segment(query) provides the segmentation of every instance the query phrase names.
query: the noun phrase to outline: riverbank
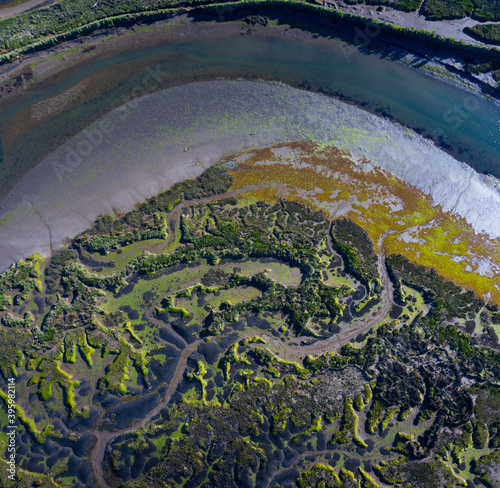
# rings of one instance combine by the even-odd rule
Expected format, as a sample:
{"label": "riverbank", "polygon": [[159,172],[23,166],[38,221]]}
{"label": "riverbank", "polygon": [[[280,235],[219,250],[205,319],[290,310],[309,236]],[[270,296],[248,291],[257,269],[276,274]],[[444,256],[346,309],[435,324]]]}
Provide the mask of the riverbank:
{"label": "riverbank", "polygon": [[[298,87],[330,94],[421,131],[423,127],[431,127],[424,134],[470,164],[480,160],[484,167],[478,170],[495,174],[498,157],[476,159],[477,154],[464,143],[477,128],[470,117],[471,111],[459,117],[459,124],[449,122],[448,111],[469,101],[466,95],[456,93],[457,104],[438,99],[443,87],[425,83],[426,79],[419,79],[417,89],[426,98],[430,92],[436,101],[428,105],[439,107],[438,117],[433,122],[413,120],[421,111],[420,105],[401,118],[392,108],[378,102],[373,104],[362,81],[369,74],[372,78],[379,58],[388,59],[386,72],[396,70],[401,77],[408,77],[393,61],[404,64],[474,94],[483,93],[484,87],[447,70],[435,62],[382,43],[374,36],[365,47],[324,38],[324,31],[316,33],[278,24],[277,20],[261,25],[244,16],[242,21],[224,22],[204,22],[187,13],[151,25],[107,30],[24,57],[22,61],[0,68],[0,109],[0,135],[3,148],[3,173],[1,179],[0,199],[18,182],[23,174],[69,138],[109,111],[144,94],[188,82],[207,80],[222,76],[227,79],[242,77],[252,79],[258,78],[279,81]],[[253,59],[241,60],[250,48],[246,44],[228,60],[222,46],[218,55],[205,50],[199,59],[201,50],[193,44],[197,40],[219,38],[251,39],[250,46],[258,46],[262,39],[269,39],[269,46],[254,49]],[[292,44],[283,51],[283,61],[270,57],[266,66],[258,50],[263,49],[272,56],[272,49],[284,38]],[[317,71],[299,70],[300,63],[308,64],[316,56],[318,67]],[[406,104],[407,87],[402,86],[400,103]],[[379,81],[382,87],[394,82],[392,78]],[[174,43],[187,50],[182,58]],[[157,69],[162,69],[162,77],[154,76]],[[489,107],[481,108],[481,113],[486,114]],[[409,79],[405,82],[410,86],[415,82]],[[290,50],[295,51],[298,56],[291,56]],[[331,64],[322,66],[326,58]],[[492,120],[499,120],[495,113]],[[362,68],[352,69],[359,64]]]}
{"label": "riverbank", "polygon": [[394,24],[405,28],[422,29],[430,31],[434,31],[442,37],[452,38],[475,45],[481,45],[480,41],[478,41],[465,33],[463,29],[467,27],[471,27],[483,23],[468,17],[458,19],[433,21],[426,19],[425,15],[421,14],[419,10],[408,12],[392,8],[386,5],[379,9],[377,5],[370,5],[362,4],[350,5],[342,1],[326,1],[324,5],[357,15],[361,15],[367,17]]}
{"label": "riverbank", "polygon": [[[446,53],[446,57],[468,57],[474,62],[485,64],[490,61],[494,63],[493,69],[500,68],[500,50],[494,45],[486,45],[475,40],[468,42],[466,35],[458,36],[454,26],[447,26],[446,22],[440,27],[438,32],[425,29],[433,24],[417,22],[415,18],[401,23],[398,15],[404,13],[390,9],[388,15],[380,11],[365,10],[360,16],[357,11],[366,7],[324,2],[315,4],[291,2],[279,0],[255,0],[243,2],[234,2],[210,3],[206,0],[194,0],[190,2],[175,2],[167,8],[114,15],[98,16],[96,21],[84,24],[65,32],[60,20],[50,32],[57,35],[37,37],[36,28],[39,21],[38,17],[19,17],[19,25],[24,26],[23,22],[31,22],[33,29],[26,29],[18,33],[13,25],[5,25],[5,32],[0,29],[0,33],[5,39],[3,53],[0,57],[0,64],[10,63],[25,55],[47,49],[70,40],[78,39],[103,29],[110,31],[115,28],[136,26],[142,24],[149,24],[188,12],[198,17],[198,20],[215,20],[219,22],[243,18],[248,15],[257,13],[263,16],[286,18],[290,25],[312,25],[313,30],[320,26],[327,29],[327,36],[332,34],[332,23],[334,27],[333,32],[340,30],[349,37],[348,41],[364,45],[373,42],[375,36],[378,42],[384,40],[390,45],[395,45],[416,51],[426,57],[428,53],[439,52]],[[28,32],[30,37],[16,46],[9,47],[8,37],[17,39]],[[42,11],[45,24],[50,22],[50,8]]]}

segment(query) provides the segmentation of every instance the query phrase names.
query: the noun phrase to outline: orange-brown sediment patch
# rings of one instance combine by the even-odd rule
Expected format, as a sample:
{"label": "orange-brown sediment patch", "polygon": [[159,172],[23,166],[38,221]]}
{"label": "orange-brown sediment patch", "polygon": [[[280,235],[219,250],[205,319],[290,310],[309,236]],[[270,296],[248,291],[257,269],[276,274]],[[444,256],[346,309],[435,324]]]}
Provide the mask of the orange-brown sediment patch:
{"label": "orange-brown sediment patch", "polygon": [[310,204],[327,212],[332,216],[345,215],[366,229],[375,246],[384,235],[383,246],[385,254],[399,253],[418,263],[435,268],[438,273],[462,286],[473,290],[479,295],[500,305],[500,242],[485,235],[478,235],[464,219],[444,212],[440,206],[435,206],[428,195],[386,172],[376,168],[368,161],[356,162],[347,154],[334,147],[308,142],[294,142],[246,152],[247,158],[229,170],[234,178],[233,189],[241,189],[266,182],[268,186],[247,192],[246,197],[270,201],[283,197]]}

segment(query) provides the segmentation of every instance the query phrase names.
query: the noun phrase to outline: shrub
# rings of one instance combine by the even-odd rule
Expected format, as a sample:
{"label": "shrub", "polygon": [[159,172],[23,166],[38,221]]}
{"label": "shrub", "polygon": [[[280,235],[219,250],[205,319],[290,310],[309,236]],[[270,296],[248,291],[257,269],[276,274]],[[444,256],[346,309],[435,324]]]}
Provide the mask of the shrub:
{"label": "shrub", "polygon": [[471,0],[425,0],[422,7],[422,12],[428,20],[458,19],[470,16],[474,9],[474,5]]}
{"label": "shrub", "polygon": [[473,0],[475,7],[472,17],[480,21],[489,21],[500,20],[500,0]]}
{"label": "shrub", "polygon": [[486,43],[495,44],[500,45],[500,25],[496,24],[481,25],[479,24],[472,27],[465,27],[464,32],[474,38]]}

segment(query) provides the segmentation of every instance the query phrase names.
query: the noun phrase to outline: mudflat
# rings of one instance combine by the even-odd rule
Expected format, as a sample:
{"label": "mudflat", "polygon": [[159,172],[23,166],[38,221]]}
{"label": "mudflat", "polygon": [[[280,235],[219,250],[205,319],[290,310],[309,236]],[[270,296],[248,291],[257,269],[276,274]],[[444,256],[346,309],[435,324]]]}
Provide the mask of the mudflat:
{"label": "mudflat", "polygon": [[182,180],[194,177],[223,157],[250,148],[265,147],[278,142],[307,139],[336,146],[358,160],[366,172],[376,165],[432,196],[436,204],[465,218],[478,233],[483,232],[494,238],[500,236],[500,224],[496,217],[500,208],[500,197],[497,180],[477,173],[470,167],[454,159],[427,140],[408,129],[333,98],[292,88],[283,84],[237,80],[216,80],[187,84],[150,94],[117,108],[99,119],[49,155],[20,181],[4,201],[0,214],[2,240],[0,244],[1,268],[5,269],[15,261],[36,252],[47,255],[64,245],[67,239],[86,229],[97,216],[108,213],[129,211],[138,203]]}

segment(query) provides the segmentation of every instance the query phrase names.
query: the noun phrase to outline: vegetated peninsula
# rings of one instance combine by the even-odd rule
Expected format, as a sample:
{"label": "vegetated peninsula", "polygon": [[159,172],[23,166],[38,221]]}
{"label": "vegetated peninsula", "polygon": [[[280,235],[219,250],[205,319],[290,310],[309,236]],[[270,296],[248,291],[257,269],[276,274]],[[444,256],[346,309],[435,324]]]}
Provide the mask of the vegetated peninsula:
{"label": "vegetated peninsula", "polygon": [[[225,159],[194,180],[184,181],[148,200],[127,214],[104,216],[48,260],[36,255],[16,264],[0,276],[1,329],[0,354],[0,394],[5,402],[7,379],[16,378],[18,486],[125,487],[222,486],[226,487],[415,486],[498,486],[499,373],[498,330],[500,325],[499,296],[485,293],[489,277],[457,267],[446,240],[480,253],[481,244],[470,245],[474,235],[467,223],[441,211],[414,188],[381,171],[367,172],[338,150],[298,142],[249,151]],[[7,448],[5,405],[2,401],[0,447]],[[15,486],[6,476],[6,460],[2,455],[0,475],[3,486]],[[332,184],[331,174],[343,167],[345,177]],[[421,266],[435,255],[441,258],[435,267]],[[468,285],[458,286],[444,276],[452,274],[455,282],[468,278]],[[403,229],[405,224],[414,228],[411,240]]]}

